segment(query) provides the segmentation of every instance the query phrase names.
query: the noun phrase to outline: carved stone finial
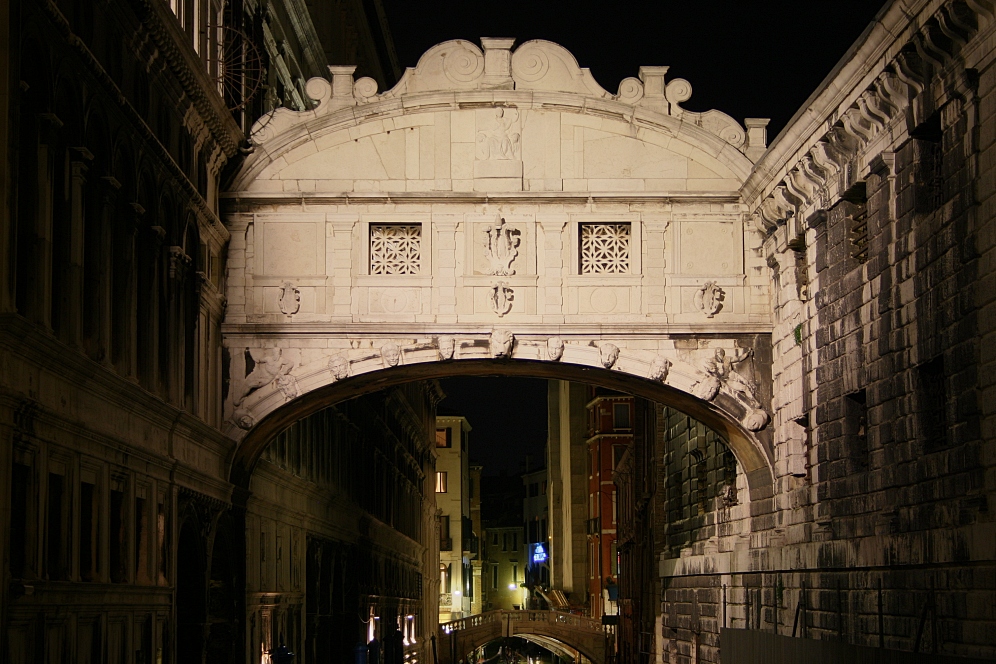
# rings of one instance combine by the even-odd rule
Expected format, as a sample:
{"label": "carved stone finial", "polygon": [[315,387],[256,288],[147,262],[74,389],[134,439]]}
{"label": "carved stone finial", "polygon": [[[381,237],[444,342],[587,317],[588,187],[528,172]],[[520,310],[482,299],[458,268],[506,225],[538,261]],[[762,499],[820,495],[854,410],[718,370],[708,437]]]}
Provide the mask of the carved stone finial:
{"label": "carved stone finial", "polygon": [[599,351],[600,361],[604,368],[609,369],[614,366],[619,356],[620,351],[618,347],[610,343],[604,343],[599,346]]}
{"label": "carved stone finial", "polygon": [[300,290],[295,287],[291,282],[288,281],[283,283],[281,290],[281,295],[278,302],[281,312],[288,316],[293,315],[299,312],[300,308],[301,297]]}
{"label": "carved stone finial", "polygon": [[487,243],[485,249],[485,255],[489,262],[488,275],[503,276],[514,275],[515,271],[511,266],[518,253],[517,248],[520,243],[520,231],[506,225],[505,219],[498,216],[494,225],[489,225],[483,230],[487,237]]}
{"label": "carved stone finial", "polygon": [[695,305],[707,318],[711,318],[722,309],[725,292],[713,281],[706,281],[696,292],[693,299]]}
{"label": "carved stone finial", "polygon": [[547,344],[547,350],[548,358],[552,361],[559,361],[563,355],[565,347],[564,341],[559,336],[549,337]]}
{"label": "carved stone finial", "polygon": [[670,368],[672,365],[671,361],[658,354],[652,362],[648,375],[649,379],[660,382],[665,382],[669,373]]}
{"label": "carved stone finial", "polygon": [[511,310],[514,297],[514,292],[505,281],[499,281],[493,286],[490,301],[493,311],[501,318]]}
{"label": "carved stone finial", "polygon": [[399,364],[401,356],[401,350],[399,346],[392,342],[390,342],[383,345],[380,350],[381,350],[382,359],[385,367],[393,367]]}
{"label": "carved stone finial", "polygon": [[496,329],[492,331],[490,339],[490,352],[493,358],[510,358],[512,354],[514,342],[514,335],[508,329]]}
{"label": "carved stone finial", "polygon": [[438,353],[439,359],[444,361],[453,359],[455,350],[455,339],[451,336],[440,336],[437,340]]}
{"label": "carved stone finial", "polygon": [[341,380],[347,378],[349,375],[349,361],[345,354],[339,353],[331,357],[328,363],[328,368],[332,375],[334,380]]}

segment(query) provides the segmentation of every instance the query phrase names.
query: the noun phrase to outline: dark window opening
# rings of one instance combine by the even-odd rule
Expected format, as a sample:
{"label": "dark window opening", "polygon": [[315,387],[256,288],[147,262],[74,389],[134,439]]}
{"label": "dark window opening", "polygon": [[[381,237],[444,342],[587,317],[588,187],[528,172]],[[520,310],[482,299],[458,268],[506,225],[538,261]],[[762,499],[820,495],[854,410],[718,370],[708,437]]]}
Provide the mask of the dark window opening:
{"label": "dark window opening", "polygon": [[844,397],[844,427],[843,431],[847,456],[863,465],[867,465],[868,450],[866,393],[863,389],[849,394]]}
{"label": "dark window opening", "polygon": [[943,358],[937,358],[918,366],[916,374],[918,383],[917,390],[918,432],[927,450],[936,449],[944,446],[947,442],[947,398],[945,382]]}
{"label": "dark window opening", "polygon": [[80,482],[80,539],[79,564],[80,580],[85,581],[93,581],[96,577],[97,563],[98,523],[96,509],[96,485],[86,482]]}
{"label": "dark window opening", "polygon": [[125,562],[128,558],[124,555],[126,545],[124,512],[124,493],[113,489],[110,493],[110,580],[115,583],[123,583],[126,579]]}
{"label": "dark window opening", "polygon": [[10,524],[10,556],[9,565],[11,576],[15,578],[24,578],[27,566],[28,514],[28,508],[31,483],[31,467],[15,462],[12,469],[11,505]]}
{"label": "dark window opening", "polygon": [[136,498],[135,507],[135,560],[136,580],[141,583],[148,583],[148,568],[147,525],[147,519],[146,500],[142,498]]}
{"label": "dark window opening", "polygon": [[64,476],[50,472],[48,481],[47,522],[47,529],[46,572],[50,580],[60,580],[65,578],[64,549],[65,551],[64,532]]}
{"label": "dark window opening", "polygon": [[933,115],[911,132],[913,146],[915,213],[928,214],[940,207],[944,199],[942,126],[939,112]]}
{"label": "dark window opening", "polygon": [[627,429],[631,427],[630,418],[630,411],[629,404],[623,403],[619,404],[614,404],[613,409],[614,427],[618,429]]}

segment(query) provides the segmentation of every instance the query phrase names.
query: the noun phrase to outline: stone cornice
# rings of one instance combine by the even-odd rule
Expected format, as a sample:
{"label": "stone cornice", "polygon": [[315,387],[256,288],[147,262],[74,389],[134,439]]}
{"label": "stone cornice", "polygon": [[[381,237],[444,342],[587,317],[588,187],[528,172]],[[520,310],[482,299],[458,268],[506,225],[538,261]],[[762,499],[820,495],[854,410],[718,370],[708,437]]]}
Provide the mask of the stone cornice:
{"label": "stone cornice", "polygon": [[[494,326],[488,324],[406,323],[315,323],[295,322],[291,324],[257,323],[223,323],[222,333],[227,342],[243,337],[298,338],[346,338],[360,336],[379,338],[396,336],[403,338],[444,335],[488,335]],[[713,321],[703,325],[683,324],[649,323],[642,325],[602,323],[574,323],[561,325],[545,323],[526,323],[511,325],[517,338],[525,339],[534,336],[544,340],[550,336],[589,337],[636,338],[659,339],[663,337],[681,338],[689,335],[728,338],[744,335],[769,334],[774,327],[768,323],[718,323]]]}
{"label": "stone cornice", "polygon": [[759,230],[768,236],[779,226],[791,220],[791,238],[804,231],[801,218],[815,207],[827,207],[833,195],[840,195],[852,181],[862,179],[864,167],[859,158],[888,134],[887,130],[905,122],[910,102],[930,84],[922,64],[931,63],[935,72],[946,71],[964,46],[981,31],[992,32],[996,10],[992,0],[947,1],[943,0],[897,0],[884,9],[758,161],[741,190]]}
{"label": "stone cornice", "polygon": [[308,193],[232,192],[221,195],[222,206],[229,212],[245,211],[258,206],[298,204],[303,205],[387,204],[459,203],[479,204],[498,203],[565,203],[570,204],[605,203],[709,203],[732,204],[740,202],[740,194],[734,191],[722,192],[703,191],[665,192],[456,192],[436,191],[432,192],[374,192]]}
{"label": "stone cornice", "polygon": [[236,153],[243,139],[243,134],[221,99],[214,91],[214,86],[202,64],[192,49],[180,46],[187,38],[168,8],[167,3],[155,0],[133,0],[132,4],[137,14],[173,73],[178,79],[214,138],[229,158]]}

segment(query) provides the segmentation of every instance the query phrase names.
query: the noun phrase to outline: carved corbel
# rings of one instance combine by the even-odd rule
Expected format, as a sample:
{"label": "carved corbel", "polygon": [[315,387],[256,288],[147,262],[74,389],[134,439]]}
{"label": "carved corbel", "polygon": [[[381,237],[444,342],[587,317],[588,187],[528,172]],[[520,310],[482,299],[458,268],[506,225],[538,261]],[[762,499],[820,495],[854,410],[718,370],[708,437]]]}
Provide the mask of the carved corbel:
{"label": "carved corbel", "polygon": [[878,93],[872,90],[866,90],[857,101],[864,117],[870,121],[880,131],[887,126],[891,119],[888,111],[884,109]]}
{"label": "carved corbel", "polygon": [[816,166],[824,171],[828,179],[841,170],[842,162],[838,153],[826,140],[820,140],[811,149],[809,153],[812,157],[813,162]]}
{"label": "carved corbel", "polygon": [[860,148],[861,143],[856,135],[846,130],[842,124],[834,126],[825,136],[834,153],[834,159],[841,171],[854,156]]}
{"label": "carved corbel", "polygon": [[759,209],[757,214],[752,215],[752,224],[763,236],[767,236],[777,228],[777,224],[768,220],[761,214]]}
{"label": "carved corbel", "polygon": [[919,56],[916,51],[904,50],[897,55],[894,66],[898,78],[902,82],[914,90],[914,96],[919,94],[925,89],[925,77],[922,72],[922,64]]}
{"label": "carved corbel", "polygon": [[862,116],[860,110],[856,107],[852,107],[841,115],[841,123],[845,132],[846,132],[855,139],[855,143],[859,146],[873,138],[876,133],[871,125],[867,126],[861,123],[866,122]]}
{"label": "carved corbel", "polygon": [[907,86],[901,82],[895,74],[890,71],[886,70],[875,81],[874,86],[879,98],[880,104],[886,107],[885,110],[890,117],[894,116],[908,105],[908,100],[907,96],[908,90]]}
{"label": "carved corbel", "polygon": [[956,4],[942,6],[936,15],[940,31],[954,43],[955,51],[960,50],[968,41],[974,29],[972,26],[966,24],[964,19],[962,19],[956,15]]}
{"label": "carved corbel", "polygon": [[924,30],[914,35],[911,41],[918,55],[935,69],[939,70],[944,68],[945,62],[947,58],[947,54],[936,45],[930,38],[929,24]]}
{"label": "carved corbel", "polygon": [[800,199],[802,207],[806,205],[815,197],[815,188],[801,172],[799,164],[787,174],[784,180],[786,188],[794,197]]}
{"label": "carved corbel", "polygon": [[987,16],[991,19],[996,19],[996,5],[990,0],[965,0],[967,5],[978,14]]}
{"label": "carved corbel", "polygon": [[826,184],[829,174],[826,169],[815,163],[810,151],[803,156],[799,163],[799,169],[800,175],[806,179],[816,192]]}

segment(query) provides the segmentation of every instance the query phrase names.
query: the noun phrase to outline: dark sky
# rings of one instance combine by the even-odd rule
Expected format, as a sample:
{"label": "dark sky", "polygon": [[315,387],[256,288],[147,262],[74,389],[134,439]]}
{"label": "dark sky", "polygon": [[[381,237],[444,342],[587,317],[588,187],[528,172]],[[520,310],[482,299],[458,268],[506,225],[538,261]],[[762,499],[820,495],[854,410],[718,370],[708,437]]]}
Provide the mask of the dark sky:
{"label": "dark sky", "polygon": [[541,463],[545,446],[547,425],[546,399],[547,381],[538,379],[499,377],[478,378],[461,377],[441,380],[441,384],[447,396],[440,406],[441,411],[464,415],[472,426],[470,437],[471,459],[484,465],[486,475],[496,475],[503,470],[510,474],[518,473],[527,453],[532,453],[537,464]]}
{"label": "dark sky", "polygon": [[415,65],[423,52],[438,42],[461,37],[479,45],[479,37],[516,37],[518,44],[531,39],[547,39],[565,46],[605,89],[614,94],[621,79],[637,75],[640,65],[669,65],[668,78],[684,78],[692,84],[693,94],[682,106],[695,112],[718,108],[742,122],[745,117],[770,117],[769,142],[806,100],[869,23],[883,3],[879,0],[663,0],[655,2],[609,2],[542,0],[383,0],[402,67]]}

